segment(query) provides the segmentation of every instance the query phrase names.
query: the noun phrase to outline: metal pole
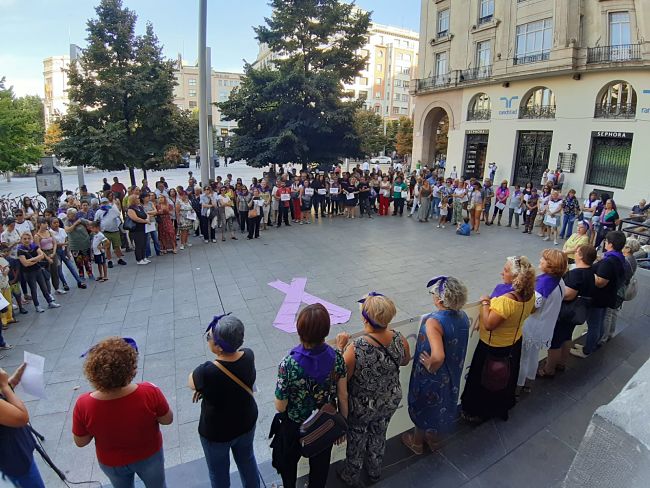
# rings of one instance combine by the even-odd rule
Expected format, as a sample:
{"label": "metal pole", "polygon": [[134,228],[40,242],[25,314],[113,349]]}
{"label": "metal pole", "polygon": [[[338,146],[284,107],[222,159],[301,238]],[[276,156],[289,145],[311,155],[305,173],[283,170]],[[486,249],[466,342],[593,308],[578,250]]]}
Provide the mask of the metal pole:
{"label": "metal pole", "polygon": [[210,157],[210,173],[209,171],[210,179],[215,180],[215,166],[212,160],[214,156],[214,145],[213,122],[212,111],[213,113],[211,81],[212,80],[211,59],[211,48],[207,46],[206,51],[206,104],[207,122],[208,146],[208,150]]}
{"label": "metal pole", "polygon": [[209,170],[211,163],[208,150],[208,129],[206,99],[206,40],[207,18],[207,0],[199,0],[199,25],[198,48],[199,78],[199,115],[201,170],[201,184],[204,186],[208,184],[209,176]]}
{"label": "metal pole", "polygon": [[[70,64],[76,63],[78,59],[80,48],[74,44],[69,44],[69,52]],[[80,188],[85,185],[84,169],[83,165],[78,165],[77,168],[78,184]]]}

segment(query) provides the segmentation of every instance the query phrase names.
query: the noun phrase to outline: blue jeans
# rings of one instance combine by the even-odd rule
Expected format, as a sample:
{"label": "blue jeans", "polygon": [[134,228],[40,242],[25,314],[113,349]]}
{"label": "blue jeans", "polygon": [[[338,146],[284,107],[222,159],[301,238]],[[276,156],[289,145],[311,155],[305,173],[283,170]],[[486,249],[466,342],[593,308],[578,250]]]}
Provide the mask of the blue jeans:
{"label": "blue jeans", "polygon": [[114,467],[110,467],[99,463],[99,466],[109,479],[114,488],[134,488],[134,483],[135,473],[143,481],[146,488],[166,488],[165,477],[163,448],[161,448],[158,452],[146,459],[133,463],[122,466]]}
{"label": "blue jeans", "polygon": [[431,214],[432,218],[434,216],[439,215],[439,210],[438,206],[441,200],[439,197],[433,197],[431,204]]}
{"label": "blue jeans", "polygon": [[587,355],[592,353],[597,349],[598,344],[604,333],[604,323],[606,308],[591,308],[588,313],[587,322],[588,326],[585,345],[582,351]]}
{"label": "blue jeans", "polygon": [[257,464],[254,453],[253,445],[255,426],[250,431],[228,442],[212,442],[200,435],[201,443],[204,451],[212,488],[226,488],[230,487],[230,450],[232,450],[234,459],[237,465],[242,485],[245,488],[259,488],[260,484],[259,474]]}
{"label": "blue jeans", "polygon": [[32,457],[32,462],[28,472],[26,474],[19,476],[8,476],[15,486],[21,488],[45,488],[45,486],[37,466],[34,459]]}
{"label": "blue jeans", "polygon": [[156,230],[145,234],[145,257],[147,258],[151,256],[150,237],[153,242],[154,249],[157,256],[161,255],[160,254],[160,246],[158,238],[158,234]]}
{"label": "blue jeans", "polygon": [[564,238],[566,235],[566,239],[572,235],[573,227],[575,219],[575,215],[570,215],[564,214],[563,219],[563,223],[561,231],[559,235],[560,238]]}
{"label": "blue jeans", "polygon": [[63,270],[63,265],[64,263],[78,284],[79,283],[83,282],[79,275],[75,265],[71,260],[66,250],[62,249],[57,249],[57,254],[59,258],[60,262],[58,268],[58,272],[59,278],[64,285],[67,285],[64,275]]}

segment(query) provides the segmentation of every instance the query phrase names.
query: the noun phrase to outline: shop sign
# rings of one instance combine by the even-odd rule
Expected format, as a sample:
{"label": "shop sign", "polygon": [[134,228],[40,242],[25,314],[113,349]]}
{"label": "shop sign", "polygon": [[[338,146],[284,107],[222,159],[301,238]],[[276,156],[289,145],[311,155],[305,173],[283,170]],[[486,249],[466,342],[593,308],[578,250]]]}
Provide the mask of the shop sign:
{"label": "shop sign", "polygon": [[480,134],[489,134],[489,130],[487,129],[473,129],[469,130],[466,130],[465,133],[469,135]]}
{"label": "shop sign", "polygon": [[633,133],[629,132],[607,131],[592,131],[592,137],[606,138],[627,139],[633,139]]}

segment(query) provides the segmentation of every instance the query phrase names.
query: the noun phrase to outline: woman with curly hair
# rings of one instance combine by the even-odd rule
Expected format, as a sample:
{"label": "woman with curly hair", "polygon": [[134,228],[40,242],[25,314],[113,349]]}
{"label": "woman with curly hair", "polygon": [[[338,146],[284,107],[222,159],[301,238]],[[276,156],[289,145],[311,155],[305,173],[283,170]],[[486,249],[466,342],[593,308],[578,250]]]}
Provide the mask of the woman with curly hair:
{"label": "woman with curly hair", "polygon": [[468,422],[477,423],[496,417],[507,420],[509,411],[516,403],[515,395],[521,357],[523,324],[535,307],[535,271],[527,257],[523,256],[507,257],[501,274],[503,282],[496,287],[490,296],[481,296],[479,321],[480,341],[474,353],[462,397],[462,415]]}
{"label": "woman with curly hair", "polygon": [[408,407],[409,415],[415,426],[414,432],[408,432],[402,435],[402,442],[416,454],[422,454],[425,440],[431,450],[435,449],[441,435],[453,430],[459,418],[458,399],[468,340],[470,323],[467,315],[462,309],[466,302],[468,293],[466,286],[454,277],[440,276],[428,282],[435,311],[423,317],[417,338],[408,396]]}
{"label": "woman with curly hair", "polygon": [[79,397],[74,408],[72,429],[74,442],[79,447],[84,447],[94,439],[99,466],[115,488],[133,487],[136,473],[148,488],[162,488],[166,487],[160,425],[170,425],[173,420],[173,414],[161,390],[150,382],[132,383],[137,371],[138,350],[135,341],[129,338],[110,337],[102,341],[88,351],[84,367],[85,375],[95,391],[83,394]]}

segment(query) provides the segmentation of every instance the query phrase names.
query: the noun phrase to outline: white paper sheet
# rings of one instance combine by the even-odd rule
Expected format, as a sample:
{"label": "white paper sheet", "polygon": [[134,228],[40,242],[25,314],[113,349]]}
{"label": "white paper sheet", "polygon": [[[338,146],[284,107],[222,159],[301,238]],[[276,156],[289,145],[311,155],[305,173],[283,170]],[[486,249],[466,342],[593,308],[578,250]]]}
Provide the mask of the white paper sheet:
{"label": "white paper sheet", "polygon": [[1,310],[9,306],[9,304],[7,300],[0,294],[0,310]]}
{"label": "white paper sheet", "polygon": [[35,397],[42,399],[46,398],[44,380],[44,364],[45,358],[41,356],[24,351],[24,361],[27,365],[22,377],[20,384],[26,393]]}

